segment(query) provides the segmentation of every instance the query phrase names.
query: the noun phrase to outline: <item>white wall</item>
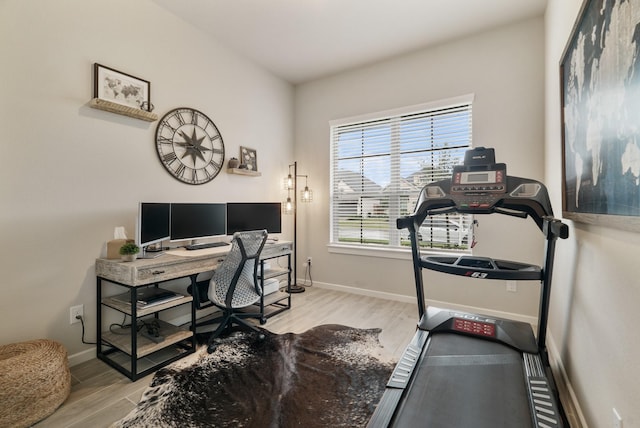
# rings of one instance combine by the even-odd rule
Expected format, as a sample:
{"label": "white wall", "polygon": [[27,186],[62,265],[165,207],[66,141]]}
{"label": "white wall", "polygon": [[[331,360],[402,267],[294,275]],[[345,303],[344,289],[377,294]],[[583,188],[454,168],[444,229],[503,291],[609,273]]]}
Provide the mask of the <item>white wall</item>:
{"label": "white wall", "polygon": [[[616,408],[622,417],[625,427],[640,427],[640,388],[637,383],[640,378],[640,344],[636,327],[638,308],[640,301],[640,266],[637,255],[640,249],[640,234],[567,221],[571,226],[570,239],[562,244],[556,263],[556,285],[553,291],[550,324],[551,337],[561,353],[563,364],[581,408],[586,423],[593,427],[611,427],[613,418],[612,408]],[[550,0],[546,11],[546,65],[545,114],[546,179],[555,206],[561,207],[562,155],[560,105],[559,65],[562,55],[583,0]]]}
{"label": "white wall", "polygon": [[[415,293],[410,258],[398,259],[330,253],[327,247],[329,236],[329,121],[342,118],[444,99],[471,93],[476,94],[473,109],[473,141],[475,146],[495,147],[498,162],[506,162],[511,175],[543,179],[543,154],[544,24],[541,18],[532,19],[373,65],[301,85],[296,88],[296,155],[301,170],[310,177],[310,185],[314,191],[314,203],[300,207],[302,214],[300,257],[313,256],[313,282],[329,286],[340,285],[362,290],[400,294],[415,302]],[[506,293],[504,281],[475,281],[426,271],[427,298],[458,304],[537,317],[538,284],[521,282],[518,293]],[[541,264],[543,237],[532,221],[498,216],[479,216],[480,226],[477,230],[478,244],[475,249],[476,254]]]}
{"label": "white wall", "polygon": [[[80,344],[80,324],[69,326],[69,306],[84,304],[88,340],[95,340],[95,292],[94,259],[103,255],[105,242],[113,236],[114,226],[124,225],[132,237],[138,201],[278,201],[287,196],[279,187],[293,153],[293,87],[240,57],[149,0],[67,1],[5,0],[0,3],[0,121],[3,126],[0,161],[0,220],[1,254],[0,344],[43,337],[61,341],[71,354],[96,348]],[[240,144],[257,149],[261,178],[229,175],[224,170],[210,183],[198,186],[183,185],[169,175],[158,160],[154,143],[157,122],[149,123],[87,107],[93,94],[92,77],[94,61],[150,81],[154,110],[160,117],[173,108],[187,106],[202,110],[216,123],[224,139],[227,158],[238,155]]]}

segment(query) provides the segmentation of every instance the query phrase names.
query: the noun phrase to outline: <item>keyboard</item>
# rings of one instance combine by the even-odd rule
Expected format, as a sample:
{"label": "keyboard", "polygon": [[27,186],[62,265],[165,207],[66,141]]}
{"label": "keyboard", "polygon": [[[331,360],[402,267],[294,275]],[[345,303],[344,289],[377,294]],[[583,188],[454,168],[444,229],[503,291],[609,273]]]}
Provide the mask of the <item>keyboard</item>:
{"label": "keyboard", "polygon": [[227,246],[230,243],[222,242],[213,242],[211,243],[191,244],[184,247],[188,250],[196,250],[210,248]]}

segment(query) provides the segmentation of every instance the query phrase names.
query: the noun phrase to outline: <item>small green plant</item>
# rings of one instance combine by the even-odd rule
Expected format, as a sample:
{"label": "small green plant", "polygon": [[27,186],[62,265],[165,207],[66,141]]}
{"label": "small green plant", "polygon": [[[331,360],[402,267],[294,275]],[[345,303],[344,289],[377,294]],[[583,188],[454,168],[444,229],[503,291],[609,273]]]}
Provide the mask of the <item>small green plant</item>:
{"label": "small green plant", "polygon": [[140,250],[140,249],[135,243],[131,242],[126,242],[119,250],[119,254],[124,255],[130,255],[137,254]]}

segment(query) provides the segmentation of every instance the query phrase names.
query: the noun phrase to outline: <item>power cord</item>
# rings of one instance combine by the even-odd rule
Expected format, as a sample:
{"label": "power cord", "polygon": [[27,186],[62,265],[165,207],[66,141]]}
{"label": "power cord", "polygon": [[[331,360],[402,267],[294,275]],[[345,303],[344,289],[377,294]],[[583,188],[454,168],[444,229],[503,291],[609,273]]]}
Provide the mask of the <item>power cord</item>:
{"label": "power cord", "polygon": [[[308,260],[307,263],[305,270],[305,274],[304,281],[302,284],[297,284],[297,285],[305,287],[309,287],[313,286],[313,282],[311,272],[311,266],[312,264],[310,260]],[[308,284],[307,281],[307,275],[308,277],[310,282]]]}
{"label": "power cord", "polygon": [[[125,330],[131,328],[131,324],[125,324],[127,316],[125,313],[123,319],[122,324],[114,323],[109,326],[109,331],[114,334],[121,335],[129,335],[129,332],[124,332],[121,330]],[[146,323],[141,319],[137,328],[138,333],[145,325],[149,329],[157,332],[159,329],[159,327],[156,320],[150,323]],[[76,315],[76,319],[80,320],[82,328],[82,333],[81,340],[83,344],[96,345],[98,342],[90,342],[85,340],[85,326],[83,317],[80,315]],[[103,345],[112,346],[107,343],[103,341]],[[119,331],[114,329],[114,327],[118,327],[121,331]]]}
{"label": "power cord", "polygon": [[82,329],[82,333],[81,340],[83,344],[97,345],[97,342],[91,342],[85,341],[85,326],[83,317],[80,315],[76,315],[76,319],[79,319],[81,323]]}
{"label": "power cord", "polygon": [[[129,331],[122,331],[131,328],[131,324],[126,324],[127,314],[124,314],[124,318],[122,324],[114,323],[109,326],[109,331],[114,334],[121,335],[130,335]],[[152,322],[147,322],[143,319],[138,319],[137,325],[136,332],[140,332],[143,328],[147,327],[147,329],[154,329],[159,330],[159,326],[155,318]],[[115,330],[114,327],[117,327],[121,330]]]}

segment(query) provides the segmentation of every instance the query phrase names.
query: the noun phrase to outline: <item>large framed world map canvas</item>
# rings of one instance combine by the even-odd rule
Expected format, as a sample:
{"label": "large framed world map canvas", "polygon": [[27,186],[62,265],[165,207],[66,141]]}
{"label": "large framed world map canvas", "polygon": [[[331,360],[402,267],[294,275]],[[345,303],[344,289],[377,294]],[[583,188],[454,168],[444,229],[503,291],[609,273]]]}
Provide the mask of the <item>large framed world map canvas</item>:
{"label": "large framed world map canvas", "polygon": [[640,232],[640,2],[625,0],[585,0],[560,62],[561,86],[563,162],[563,216],[578,221]]}

